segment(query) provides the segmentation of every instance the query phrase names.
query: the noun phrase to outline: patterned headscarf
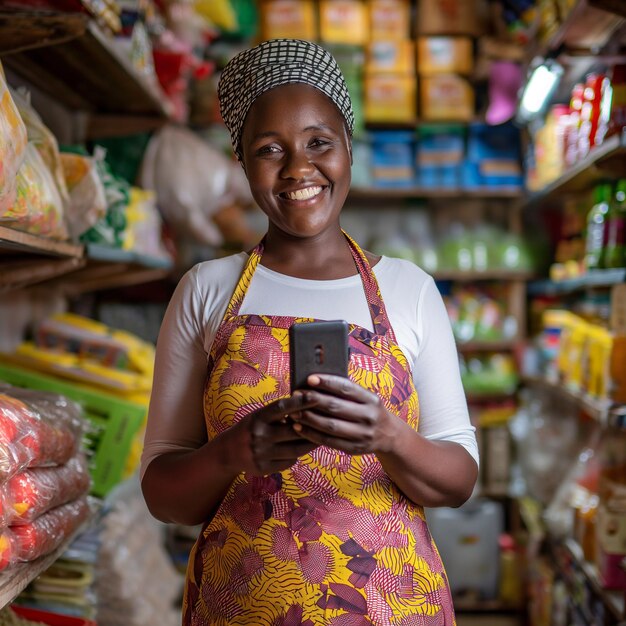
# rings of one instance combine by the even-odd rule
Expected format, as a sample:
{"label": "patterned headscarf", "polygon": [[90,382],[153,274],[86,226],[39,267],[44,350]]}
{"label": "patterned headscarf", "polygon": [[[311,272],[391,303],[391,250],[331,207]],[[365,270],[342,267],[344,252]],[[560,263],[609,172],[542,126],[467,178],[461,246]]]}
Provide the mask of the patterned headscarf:
{"label": "patterned headscarf", "polygon": [[335,60],[330,53],[318,45],[308,41],[293,39],[274,39],[262,43],[235,56],[226,66],[222,72],[218,87],[218,95],[222,117],[230,133],[233,148],[240,162],[244,162],[241,146],[241,137],[245,118],[253,102],[263,93],[278,86],[293,83],[303,83],[314,87],[321,91],[333,101],[345,119],[349,133],[353,133],[354,119],[350,98],[344,78]]}

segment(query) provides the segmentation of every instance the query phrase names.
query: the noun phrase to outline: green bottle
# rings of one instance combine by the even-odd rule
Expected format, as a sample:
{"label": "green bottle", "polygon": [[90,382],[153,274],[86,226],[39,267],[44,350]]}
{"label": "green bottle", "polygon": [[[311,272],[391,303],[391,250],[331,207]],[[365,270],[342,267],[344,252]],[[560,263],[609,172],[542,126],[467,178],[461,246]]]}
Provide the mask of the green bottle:
{"label": "green bottle", "polygon": [[609,205],[609,209],[606,215],[606,241],[602,258],[602,266],[606,268],[619,268],[626,267],[626,179],[620,179],[617,183],[614,196]]}
{"label": "green bottle", "polygon": [[594,196],[595,202],[588,214],[587,219],[585,266],[587,270],[601,268],[602,254],[605,242],[606,224],[606,215],[609,209],[609,204],[612,198],[612,188],[611,184],[600,184],[594,190]]}

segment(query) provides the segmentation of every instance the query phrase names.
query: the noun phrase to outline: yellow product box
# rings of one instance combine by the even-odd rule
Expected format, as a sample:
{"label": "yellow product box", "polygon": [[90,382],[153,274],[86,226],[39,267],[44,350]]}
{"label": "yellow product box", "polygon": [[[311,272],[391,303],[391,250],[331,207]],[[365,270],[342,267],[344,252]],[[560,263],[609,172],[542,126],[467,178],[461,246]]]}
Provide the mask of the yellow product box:
{"label": "yellow product box", "polygon": [[414,76],[402,74],[366,74],[364,82],[364,119],[370,123],[387,123],[391,122],[404,123],[415,123],[417,116],[416,104],[417,82]]}
{"label": "yellow product box", "polygon": [[410,38],[411,14],[411,8],[409,0],[369,0],[368,7],[371,40],[402,40]]}
{"label": "yellow product box", "polygon": [[260,33],[263,40],[278,38],[296,38],[310,40],[316,40],[318,35],[315,7],[313,0],[261,0],[259,5],[260,13]]}
{"label": "yellow product box", "polygon": [[419,75],[429,75],[447,73],[470,74],[473,70],[474,65],[473,58],[473,48],[472,39],[468,37],[441,37],[419,37],[417,43],[417,66]]}
{"label": "yellow product box", "polygon": [[470,121],[474,118],[475,97],[473,89],[469,82],[461,76],[452,74],[443,74],[420,78],[420,96],[421,117],[426,121]]}
{"label": "yellow product box", "polygon": [[483,33],[484,26],[479,9],[479,0],[419,0],[418,5],[416,28],[417,33],[423,35],[466,35],[477,36]]}
{"label": "yellow product box", "polygon": [[368,13],[365,3],[360,0],[320,0],[320,37],[322,42],[329,43],[363,45],[368,42],[369,32]]}
{"label": "yellow product box", "polygon": [[414,43],[410,40],[395,41],[391,40],[371,41],[367,46],[366,51],[366,65],[365,69],[366,73],[384,73],[415,74],[415,52]]}
{"label": "yellow product box", "polygon": [[584,390],[590,395],[600,400],[604,400],[608,398],[611,385],[611,357],[613,346],[613,337],[611,331],[599,326],[593,325],[589,330],[589,334],[587,346],[586,363],[587,367],[583,381]]}

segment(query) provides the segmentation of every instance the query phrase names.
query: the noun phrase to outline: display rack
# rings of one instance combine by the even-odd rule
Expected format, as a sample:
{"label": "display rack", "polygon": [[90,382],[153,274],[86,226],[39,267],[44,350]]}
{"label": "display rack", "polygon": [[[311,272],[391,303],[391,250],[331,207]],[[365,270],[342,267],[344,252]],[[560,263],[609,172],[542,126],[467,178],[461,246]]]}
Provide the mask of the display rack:
{"label": "display rack", "polygon": [[553,295],[574,293],[592,288],[608,288],[626,281],[626,268],[617,268],[613,269],[591,270],[585,274],[575,278],[567,279],[561,281],[541,280],[529,282],[527,287],[529,295]]}
{"label": "display rack", "polygon": [[606,424],[612,404],[609,400],[599,400],[575,390],[569,388],[558,382],[553,382],[543,377],[525,376],[523,379],[524,384],[553,393],[566,400],[573,402],[577,407],[595,420],[602,424]]}
{"label": "display rack", "polygon": [[555,53],[561,48],[580,50],[596,50],[606,44],[622,22],[620,15],[626,15],[623,3],[619,0],[577,0],[573,5],[568,14],[559,27],[544,41],[538,42],[529,48],[527,58],[531,59],[536,56],[545,57]]}
{"label": "display rack", "polygon": [[[104,34],[97,24],[84,16],[74,14],[0,10],[0,58],[5,66],[70,110],[83,111],[86,115],[84,132],[87,138],[128,134],[156,128],[166,122],[172,111],[155,78],[151,80],[137,72],[127,57],[117,47],[111,37]],[[115,123],[111,123],[111,116],[115,117]]]}
{"label": "display rack", "polygon": [[522,192],[519,188],[485,189],[471,189],[408,187],[396,187],[392,188],[376,187],[357,187],[350,189],[348,200],[368,200],[393,199],[397,200],[408,199],[483,199],[487,200],[492,199],[512,200],[522,198]]}
{"label": "display rack", "polygon": [[169,259],[155,258],[129,251],[90,245],[86,247],[66,242],[60,242],[0,226],[0,293],[42,284],[70,295],[149,282],[166,277],[171,270],[172,263]]}
{"label": "display rack", "polygon": [[588,156],[577,163],[561,176],[541,190],[530,194],[522,203],[522,209],[537,209],[555,200],[560,203],[563,195],[578,192],[589,189],[592,185],[612,175],[616,176],[623,175],[626,170],[626,128],[620,134],[614,135],[599,146],[592,149]]}

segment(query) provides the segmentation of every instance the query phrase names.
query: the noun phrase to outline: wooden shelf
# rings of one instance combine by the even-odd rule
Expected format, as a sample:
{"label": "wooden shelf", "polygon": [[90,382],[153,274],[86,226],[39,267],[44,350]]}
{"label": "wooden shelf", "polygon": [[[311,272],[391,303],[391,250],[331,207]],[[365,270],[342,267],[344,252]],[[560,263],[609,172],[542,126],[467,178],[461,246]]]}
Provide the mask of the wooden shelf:
{"label": "wooden shelf", "polygon": [[89,520],[79,526],[79,528],[66,539],[56,550],[33,561],[29,562],[21,563],[0,574],[0,609],[3,608],[13,601],[27,586],[30,582],[51,566],[67,549],[74,539],[88,528]]}
{"label": "wooden shelf", "polygon": [[532,279],[534,274],[530,272],[523,272],[512,270],[503,270],[494,269],[485,271],[441,270],[433,272],[433,278],[437,281],[456,281],[460,282],[465,281],[473,282],[484,281],[528,281]]}
{"label": "wooden shelf", "polygon": [[559,281],[553,281],[547,280],[535,281],[528,283],[528,291],[529,295],[555,295],[572,293],[592,288],[604,288],[626,282],[626,268],[615,268],[617,269],[597,270],[592,270],[580,277]]}
{"label": "wooden shelf", "polygon": [[557,179],[540,191],[531,193],[521,206],[525,208],[538,208],[553,200],[560,203],[563,194],[588,190],[592,185],[611,176],[622,176],[626,170],[626,128],[622,133],[611,137],[601,145],[593,149],[588,156],[580,161]]}
{"label": "wooden shelf", "polygon": [[521,381],[526,385],[541,389],[557,394],[562,398],[569,400],[595,420],[605,425],[612,405],[610,401],[603,401],[592,398],[580,392],[569,389],[563,385],[540,377],[534,377],[524,376]]}
{"label": "wooden shelf", "polygon": [[0,294],[18,289],[43,284],[50,289],[57,289],[67,295],[78,295],[82,293],[135,285],[165,278],[171,271],[172,263],[169,259],[155,258],[129,251],[90,244],[86,247],[65,242],[59,242],[0,226]]}
{"label": "wooden shelf", "polygon": [[512,339],[510,340],[488,341],[479,341],[457,342],[457,349],[461,352],[501,352],[512,351],[516,348],[518,341],[517,339]]}
{"label": "wooden shelf", "polygon": [[[79,19],[73,14],[2,10],[0,17],[0,54],[5,65],[17,74],[70,109],[96,114],[94,120],[103,114],[105,122],[112,115],[124,117],[125,122],[118,132],[131,133],[134,119],[141,130],[157,127],[167,121],[170,113],[169,104],[156,80],[150,80],[138,73],[130,61],[111,38],[104,34],[94,22]],[[97,124],[88,120],[89,135],[98,136]],[[103,135],[116,134],[110,123],[103,130]],[[16,29],[15,24],[21,24],[21,29]]]}
{"label": "wooden shelf", "polygon": [[82,245],[77,245],[66,242],[61,242],[27,233],[6,227],[0,226],[0,250],[6,253],[6,251],[24,252],[32,254],[70,258],[79,258],[83,256],[84,249]]}
{"label": "wooden shelf", "polygon": [[622,0],[578,0],[572,8],[557,30],[544,42],[540,42],[530,47],[527,58],[531,60],[537,56],[545,57],[557,51],[562,47],[569,50],[579,50],[596,51],[605,45],[623,22],[621,15],[625,14]]}
{"label": "wooden shelf", "polygon": [[469,189],[447,188],[440,189],[416,187],[393,187],[388,188],[378,187],[353,187],[348,196],[348,201],[353,200],[365,201],[369,200],[392,199],[398,200],[409,199],[474,199],[495,200],[518,199],[522,197],[522,190],[518,188],[504,188],[500,189],[490,188],[473,190]]}

